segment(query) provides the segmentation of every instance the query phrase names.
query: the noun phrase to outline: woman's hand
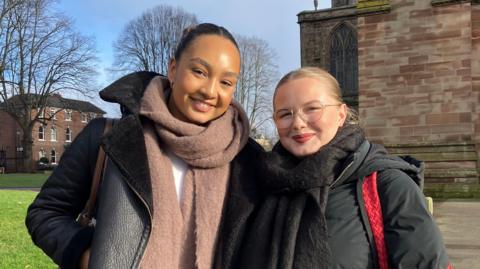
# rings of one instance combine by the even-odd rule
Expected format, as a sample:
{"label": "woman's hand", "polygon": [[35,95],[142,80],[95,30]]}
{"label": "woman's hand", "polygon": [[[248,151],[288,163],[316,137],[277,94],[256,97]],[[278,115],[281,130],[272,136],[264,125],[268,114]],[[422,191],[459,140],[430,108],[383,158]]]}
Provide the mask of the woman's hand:
{"label": "woman's hand", "polygon": [[83,269],[88,269],[88,265],[90,256],[90,248],[89,248],[82,254],[80,262],[80,268]]}

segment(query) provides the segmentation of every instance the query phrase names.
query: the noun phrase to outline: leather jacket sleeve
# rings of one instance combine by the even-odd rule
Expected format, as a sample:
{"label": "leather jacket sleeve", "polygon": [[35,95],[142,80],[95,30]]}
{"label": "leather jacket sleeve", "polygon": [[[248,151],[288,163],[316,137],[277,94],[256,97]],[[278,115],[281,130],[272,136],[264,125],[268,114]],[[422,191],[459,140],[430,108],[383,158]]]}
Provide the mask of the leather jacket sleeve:
{"label": "leather jacket sleeve", "polygon": [[40,192],[29,207],[26,218],[26,225],[34,243],[38,246],[62,268],[78,268],[79,260],[82,254],[90,245],[93,234],[93,228],[80,226],[76,221],[78,214],[82,211],[89,196],[91,182],[103,130],[105,123],[105,119],[93,119],[82,131],[64,153],[58,165],[42,187]]}
{"label": "leather jacket sleeve", "polygon": [[381,201],[385,232],[385,238],[389,259],[390,268],[394,269],[409,268],[439,268],[443,269],[448,267],[448,259],[442,237],[439,229],[429,212],[426,205],[424,196],[420,189],[410,177],[402,171],[395,169],[390,169],[380,173],[379,190],[379,194]]}

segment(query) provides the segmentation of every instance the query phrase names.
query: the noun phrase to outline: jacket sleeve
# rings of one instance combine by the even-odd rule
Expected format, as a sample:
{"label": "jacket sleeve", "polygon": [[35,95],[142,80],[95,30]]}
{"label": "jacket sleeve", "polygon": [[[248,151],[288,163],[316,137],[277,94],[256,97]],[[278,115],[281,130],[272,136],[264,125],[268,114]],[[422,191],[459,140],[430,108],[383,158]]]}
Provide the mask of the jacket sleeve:
{"label": "jacket sleeve", "polygon": [[27,210],[26,225],[34,243],[38,246],[62,268],[78,268],[79,260],[83,252],[89,247],[93,234],[93,228],[80,226],[76,221],[78,215],[83,209],[90,193],[91,182],[103,130],[105,123],[105,119],[94,119],[81,131],[62,156],[58,165],[42,187],[39,193]]}
{"label": "jacket sleeve", "polygon": [[424,196],[420,189],[410,177],[400,170],[391,169],[379,173],[380,180],[378,184],[380,200],[382,205],[382,210],[384,221],[385,237],[389,258],[390,268],[406,269],[407,268],[423,268],[427,269],[435,268],[444,269],[448,267],[448,259],[441,234],[433,218],[429,212],[426,205]]}

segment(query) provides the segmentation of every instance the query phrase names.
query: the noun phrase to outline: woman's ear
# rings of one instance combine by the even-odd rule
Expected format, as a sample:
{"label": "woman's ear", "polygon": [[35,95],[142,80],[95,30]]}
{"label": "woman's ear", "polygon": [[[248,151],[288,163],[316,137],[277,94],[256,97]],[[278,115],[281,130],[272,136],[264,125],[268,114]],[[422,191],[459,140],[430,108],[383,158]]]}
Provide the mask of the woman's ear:
{"label": "woman's ear", "polygon": [[174,81],[175,74],[176,70],[176,61],[173,57],[172,59],[170,59],[168,66],[168,72],[167,76],[169,81],[170,81],[171,85],[173,85]]}
{"label": "woman's ear", "polygon": [[338,115],[338,126],[341,127],[344,125],[347,116],[348,110],[347,106],[346,104],[342,104],[339,106]]}

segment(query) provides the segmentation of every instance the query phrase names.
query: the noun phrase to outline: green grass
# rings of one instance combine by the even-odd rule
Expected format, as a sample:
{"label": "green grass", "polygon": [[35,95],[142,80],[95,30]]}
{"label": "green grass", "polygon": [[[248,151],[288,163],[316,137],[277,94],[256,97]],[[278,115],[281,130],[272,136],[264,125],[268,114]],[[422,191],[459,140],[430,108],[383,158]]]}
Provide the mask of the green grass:
{"label": "green grass", "polygon": [[42,251],[33,244],[24,223],[27,208],[37,194],[36,192],[28,191],[0,190],[0,203],[2,206],[2,210],[0,210],[0,268],[16,269],[17,268],[21,269],[54,268],[58,268]]}
{"label": "green grass", "polygon": [[38,173],[32,174],[14,173],[11,174],[0,174],[0,188],[11,187],[32,187],[36,188],[41,187],[46,180],[50,174]]}

